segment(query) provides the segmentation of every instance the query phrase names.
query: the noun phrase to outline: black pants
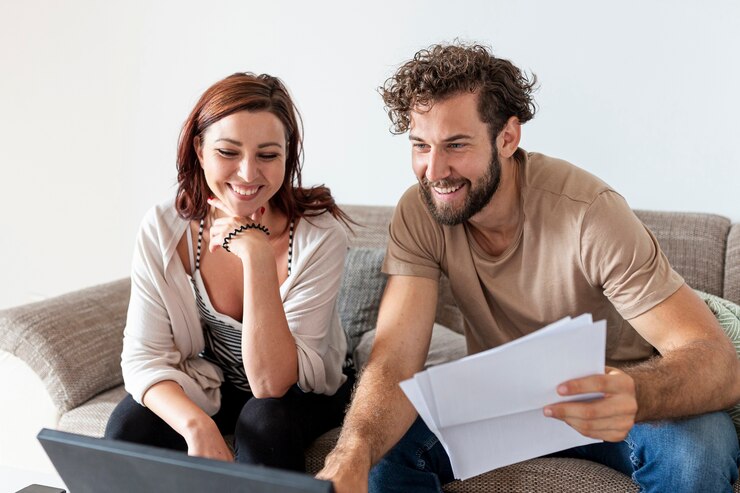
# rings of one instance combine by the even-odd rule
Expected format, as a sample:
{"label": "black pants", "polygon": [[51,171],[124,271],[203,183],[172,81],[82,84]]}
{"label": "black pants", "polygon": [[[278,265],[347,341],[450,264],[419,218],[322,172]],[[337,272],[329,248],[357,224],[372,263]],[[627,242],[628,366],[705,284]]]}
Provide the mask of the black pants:
{"label": "black pants", "polygon": [[[333,396],[305,393],[294,385],[283,397],[259,399],[226,383],[222,384],[222,401],[220,410],[212,417],[223,435],[234,435],[235,457],[237,462],[262,465],[305,472],[304,452],[314,440],[327,431],[341,425],[346,407],[350,399],[354,376],[348,374],[348,379]],[[187,446],[183,437],[149,409],[135,402],[128,394],[114,410],[106,426],[105,438],[114,439],[176,450],[187,451]]]}

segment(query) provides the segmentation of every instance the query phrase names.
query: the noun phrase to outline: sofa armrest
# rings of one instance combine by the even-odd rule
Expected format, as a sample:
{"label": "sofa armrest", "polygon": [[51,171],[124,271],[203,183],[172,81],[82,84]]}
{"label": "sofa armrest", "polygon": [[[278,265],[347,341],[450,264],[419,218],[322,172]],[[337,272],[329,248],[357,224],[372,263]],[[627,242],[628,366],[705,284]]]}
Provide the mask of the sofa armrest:
{"label": "sofa armrest", "polygon": [[121,384],[122,380],[120,364],[123,331],[130,292],[130,280],[127,278],[66,294],[46,300],[0,311],[0,348],[23,360],[42,380],[53,402],[62,414],[78,406],[101,392]]}

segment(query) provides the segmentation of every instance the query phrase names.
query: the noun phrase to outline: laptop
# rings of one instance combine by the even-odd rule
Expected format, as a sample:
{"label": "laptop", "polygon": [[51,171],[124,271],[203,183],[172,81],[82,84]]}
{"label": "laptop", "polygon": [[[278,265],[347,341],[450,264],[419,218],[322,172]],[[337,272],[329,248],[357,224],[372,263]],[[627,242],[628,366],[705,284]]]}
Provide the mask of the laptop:
{"label": "laptop", "polygon": [[330,493],[334,491],[331,482],[317,479],[309,475],[260,466],[224,462],[186,455],[185,453],[137,444],[91,437],[48,429],[42,429],[37,437],[59,474],[71,493],[157,493],[166,492],[189,493],[201,492],[248,493]]}

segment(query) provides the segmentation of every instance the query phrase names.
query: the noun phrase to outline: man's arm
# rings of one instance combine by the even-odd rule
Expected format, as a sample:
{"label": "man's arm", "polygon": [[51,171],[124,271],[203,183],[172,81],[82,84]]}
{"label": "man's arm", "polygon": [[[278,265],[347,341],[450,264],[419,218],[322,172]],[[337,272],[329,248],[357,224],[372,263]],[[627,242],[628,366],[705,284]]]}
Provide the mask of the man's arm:
{"label": "man's arm", "polygon": [[590,402],[556,404],[545,407],[545,414],[563,420],[584,435],[609,441],[619,441],[625,437],[635,422],[684,417],[728,408],[740,400],[740,365],[733,347],[705,303],[685,284],[671,296],[647,312],[629,321],[633,327],[660,352],[660,356],[622,371],[617,369],[607,369],[606,375],[597,375],[566,382],[557,389],[561,396],[603,391],[605,398]]}
{"label": "man's arm", "polygon": [[316,477],[333,480],[337,493],[351,493],[367,491],[369,469],[403,436],[414,421],[416,412],[397,384],[422,369],[429,347],[436,309],[439,282],[427,278],[406,276],[391,276],[388,281],[380,307],[376,335],[371,355],[355,390],[351,406],[345,418],[340,437],[335,448],[327,457],[324,467]]}

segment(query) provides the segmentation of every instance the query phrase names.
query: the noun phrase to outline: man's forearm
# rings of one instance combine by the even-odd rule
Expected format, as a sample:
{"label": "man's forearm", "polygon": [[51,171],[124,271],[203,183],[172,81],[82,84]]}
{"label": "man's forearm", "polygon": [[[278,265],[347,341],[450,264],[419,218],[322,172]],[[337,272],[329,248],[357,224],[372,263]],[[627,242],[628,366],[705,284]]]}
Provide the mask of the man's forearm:
{"label": "man's forearm", "polygon": [[393,366],[374,362],[371,359],[362,375],[354,394],[351,406],[345,418],[340,437],[333,453],[365,461],[368,469],[379,460],[391,448],[397,443],[413,422],[416,416],[416,412],[398,385],[400,379]]}
{"label": "man's forearm", "polygon": [[732,346],[724,341],[696,341],[687,345],[629,368],[624,369],[635,381],[638,410],[636,418],[637,422],[684,417],[729,408],[740,400],[740,366]]}

